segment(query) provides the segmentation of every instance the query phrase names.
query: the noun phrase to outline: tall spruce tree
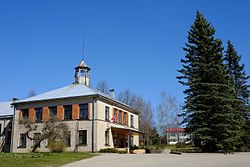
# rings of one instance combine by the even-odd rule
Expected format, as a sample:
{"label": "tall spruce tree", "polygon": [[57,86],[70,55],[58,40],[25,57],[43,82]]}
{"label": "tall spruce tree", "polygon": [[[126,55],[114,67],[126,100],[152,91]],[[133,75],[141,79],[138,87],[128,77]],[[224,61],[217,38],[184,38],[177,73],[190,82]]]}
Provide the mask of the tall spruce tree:
{"label": "tall spruce tree", "polygon": [[242,137],[243,143],[243,148],[247,148],[250,149],[250,133],[249,104],[249,99],[250,95],[249,86],[247,82],[249,78],[246,73],[244,64],[240,65],[241,58],[238,54],[234,46],[231,41],[227,41],[227,49],[225,52],[225,60],[227,67],[227,69],[232,80],[232,86],[233,84],[235,90],[234,94],[236,98],[242,100],[242,104],[240,108],[236,108],[234,109],[239,110],[242,115],[242,116],[245,121],[243,128],[242,126],[242,131],[244,132]]}
{"label": "tall spruce tree", "polygon": [[186,125],[186,130],[192,134],[194,145],[206,152],[212,152],[220,150],[224,150],[226,152],[232,152],[240,139],[240,129],[241,123],[238,119],[238,113],[234,110],[234,106],[240,105],[240,101],[235,98],[233,94],[234,92],[234,88],[230,83],[230,78],[226,69],[226,66],[223,62],[223,49],[221,40],[215,38],[215,29],[204,17],[200,12],[197,12],[195,20],[188,34],[188,41],[184,50],[186,52],[185,59],[180,59],[183,65],[182,69],[178,70],[182,75],[177,77],[180,83],[184,85],[187,88],[183,91],[186,94],[185,103],[183,107],[183,121]]}

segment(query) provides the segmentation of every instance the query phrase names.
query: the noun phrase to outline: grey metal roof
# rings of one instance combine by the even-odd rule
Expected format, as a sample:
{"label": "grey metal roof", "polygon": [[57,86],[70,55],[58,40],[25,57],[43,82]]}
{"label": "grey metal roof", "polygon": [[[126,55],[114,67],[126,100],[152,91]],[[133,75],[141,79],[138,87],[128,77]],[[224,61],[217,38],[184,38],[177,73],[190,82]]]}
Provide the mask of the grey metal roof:
{"label": "grey metal roof", "polygon": [[14,110],[11,106],[12,101],[8,101],[10,102],[0,102],[0,116],[11,115],[15,114],[14,113]]}
{"label": "grey metal roof", "polygon": [[125,104],[117,100],[112,98],[108,95],[89,87],[83,84],[72,84],[61,88],[50,91],[42,94],[31,97],[14,102],[14,104],[30,102],[39,101],[56,99],[60,99],[74,97],[88,96],[99,95],[122,105],[132,109],[135,110],[132,107]]}
{"label": "grey metal roof", "polygon": [[42,94],[31,97],[14,102],[17,103],[15,104],[20,103],[27,102],[40,101],[44,100],[59,99],[72,97],[85,96],[96,95],[97,93],[92,90],[85,85],[83,84],[72,84],[61,88],[50,91]]}

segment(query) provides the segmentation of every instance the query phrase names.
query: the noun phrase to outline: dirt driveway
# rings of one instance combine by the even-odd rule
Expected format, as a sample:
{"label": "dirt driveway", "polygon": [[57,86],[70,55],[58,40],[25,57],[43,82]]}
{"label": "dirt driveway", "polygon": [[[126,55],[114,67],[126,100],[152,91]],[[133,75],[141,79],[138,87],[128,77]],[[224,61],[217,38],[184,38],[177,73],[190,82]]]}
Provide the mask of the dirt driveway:
{"label": "dirt driveway", "polygon": [[113,166],[122,167],[168,167],[166,166],[175,167],[250,167],[250,153],[237,153],[233,155],[213,154],[191,154],[173,155],[165,153],[167,154],[150,154],[138,155],[116,154],[105,154],[88,159],[75,162],[66,165],[63,167],[115,167]]}

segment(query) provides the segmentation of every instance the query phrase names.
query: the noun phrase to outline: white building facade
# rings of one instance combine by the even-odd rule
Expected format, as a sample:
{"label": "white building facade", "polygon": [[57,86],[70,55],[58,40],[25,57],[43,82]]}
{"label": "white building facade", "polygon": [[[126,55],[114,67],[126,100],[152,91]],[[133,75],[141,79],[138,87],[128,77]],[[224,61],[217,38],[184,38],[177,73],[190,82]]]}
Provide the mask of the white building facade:
{"label": "white building facade", "polygon": [[[11,146],[10,148],[12,152],[30,152],[34,145],[34,141],[27,138],[26,134],[27,130],[21,120],[27,119],[38,126],[37,130],[32,134],[34,135],[39,134],[43,125],[43,122],[47,121],[51,115],[55,115],[59,120],[67,124],[69,128],[69,131],[67,135],[67,146],[66,151],[90,151],[95,152],[105,148],[125,148],[134,145],[139,145],[139,135],[143,133],[139,131],[138,112],[131,107],[118,101],[110,96],[95,90],[90,87],[90,68],[82,61],[75,69],[75,81],[73,84],[32,97],[26,99],[15,101],[12,105],[14,106],[13,129],[12,127],[13,132]],[[45,139],[37,150],[43,152],[49,151],[48,145],[48,141]]]}

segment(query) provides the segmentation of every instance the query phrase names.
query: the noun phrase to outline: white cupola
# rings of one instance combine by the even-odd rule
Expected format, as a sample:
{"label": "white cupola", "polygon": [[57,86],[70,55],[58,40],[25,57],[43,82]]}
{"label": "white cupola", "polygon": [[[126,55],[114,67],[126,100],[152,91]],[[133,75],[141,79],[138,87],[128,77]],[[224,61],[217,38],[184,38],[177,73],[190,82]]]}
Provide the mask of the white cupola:
{"label": "white cupola", "polygon": [[73,83],[78,84],[83,84],[89,87],[90,85],[90,75],[89,71],[92,69],[90,68],[85,64],[84,60],[83,59],[77,67],[75,67],[75,82]]}

